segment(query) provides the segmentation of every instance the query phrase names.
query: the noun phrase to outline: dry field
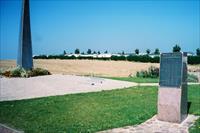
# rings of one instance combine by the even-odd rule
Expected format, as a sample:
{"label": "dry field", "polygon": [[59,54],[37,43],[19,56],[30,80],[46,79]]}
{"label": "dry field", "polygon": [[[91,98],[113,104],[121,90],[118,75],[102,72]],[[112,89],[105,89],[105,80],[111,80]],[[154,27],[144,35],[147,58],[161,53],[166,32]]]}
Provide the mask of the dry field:
{"label": "dry field", "polygon": [[[63,74],[82,75],[92,75],[97,76],[116,77],[126,77],[132,74],[134,75],[137,71],[144,70],[148,69],[150,66],[154,66],[159,67],[159,63],[140,63],[136,62],[120,61],[108,61],[88,60],[58,60],[60,59],[45,60],[37,59],[39,60],[34,60],[34,67],[38,67],[48,69],[51,73],[56,74]],[[16,66],[15,60],[0,60],[0,68],[3,69],[11,68]],[[189,65],[189,70],[192,71],[199,71],[200,69],[200,65]]]}

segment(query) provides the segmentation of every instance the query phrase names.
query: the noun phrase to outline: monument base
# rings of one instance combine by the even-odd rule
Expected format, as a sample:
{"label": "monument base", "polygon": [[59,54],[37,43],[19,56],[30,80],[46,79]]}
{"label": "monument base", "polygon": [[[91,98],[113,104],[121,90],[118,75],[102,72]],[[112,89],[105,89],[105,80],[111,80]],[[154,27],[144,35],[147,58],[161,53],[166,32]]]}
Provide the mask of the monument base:
{"label": "monument base", "polygon": [[181,123],[187,116],[187,113],[182,113],[182,100],[181,102],[182,90],[181,88],[160,87],[159,89],[158,96],[158,119],[162,121],[173,122],[177,123]]}

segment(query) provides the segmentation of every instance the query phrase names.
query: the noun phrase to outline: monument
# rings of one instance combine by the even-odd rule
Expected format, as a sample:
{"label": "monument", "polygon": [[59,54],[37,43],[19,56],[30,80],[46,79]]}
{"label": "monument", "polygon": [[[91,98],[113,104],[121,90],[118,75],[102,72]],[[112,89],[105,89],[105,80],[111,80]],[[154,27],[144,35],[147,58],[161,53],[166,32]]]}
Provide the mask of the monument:
{"label": "monument", "polygon": [[21,22],[20,29],[20,33],[19,42],[18,51],[17,66],[19,66],[25,69],[32,69],[33,67],[32,49],[31,34],[30,18],[29,1],[30,0],[23,0],[22,5],[23,3],[22,7]]}
{"label": "monument", "polygon": [[158,95],[158,119],[164,121],[180,123],[187,117],[187,53],[176,52],[174,53],[165,53],[161,54],[160,65],[160,77]]}

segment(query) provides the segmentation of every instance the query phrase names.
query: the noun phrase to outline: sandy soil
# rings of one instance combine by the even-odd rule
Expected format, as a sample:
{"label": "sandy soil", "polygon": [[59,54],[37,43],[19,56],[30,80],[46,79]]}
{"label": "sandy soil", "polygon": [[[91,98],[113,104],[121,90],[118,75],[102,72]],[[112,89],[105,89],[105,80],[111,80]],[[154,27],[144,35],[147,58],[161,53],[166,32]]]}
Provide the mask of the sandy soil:
{"label": "sandy soil", "polygon": [[89,92],[93,92],[105,90],[109,90],[123,88],[128,87],[135,86],[138,84],[132,82],[120,81],[108,79],[92,77],[78,76],[68,75],[54,74],[56,75],[41,76],[29,78],[0,78],[0,101],[16,100],[33,98],[51,96],[69,94],[80,93]]}
{"label": "sandy soil", "polygon": [[[62,74],[81,75],[93,75],[97,76],[114,77],[126,77],[133,74],[134,75],[137,71],[144,70],[148,69],[150,66],[154,66],[159,67],[159,63],[140,63],[136,62],[120,61],[108,61],[88,60],[58,60],[53,59],[51,60],[34,60],[34,67],[39,67],[47,69],[52,73],[55,74]],[[4,68],[2,69],[8,68],[15,67],[16,64],[14,60],[0,60],[0,68]],[[200,65],[189,65],[190,72],[191,71],[195,71],[198,69],[200,69]]]}

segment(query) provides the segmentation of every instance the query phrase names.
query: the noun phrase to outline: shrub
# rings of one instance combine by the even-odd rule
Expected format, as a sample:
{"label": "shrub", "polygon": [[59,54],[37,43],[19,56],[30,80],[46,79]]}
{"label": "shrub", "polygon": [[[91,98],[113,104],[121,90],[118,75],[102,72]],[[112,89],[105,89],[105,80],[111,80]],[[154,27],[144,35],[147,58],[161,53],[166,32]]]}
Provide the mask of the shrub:
{"label": "shrub", "polygon": [[147,70],[143,70],[136,73],[136,77],[149,78],[158,78],[159,76],[159,68],[152,66]]}
{"label": "shrub", "polygon": [[11,76],[11,72],[8,70],[5,71],[0,74],[6,77],[10,77]]}
{"label": "shrub", "polygon": [[1,68],[0,70],[0,75],[4,74],[3,73],[3,70]]}
{"label": "shrub", "polygon": [[25,70],[22,68],[20,67],[19,67],[12,69],[10,72],[10,76],[13,77],[26,77],[26,70]]}
{"label": "shrub", "polygon": [[151,78],[158,78],[159,76],[159,68],[152,66],[148,69],[148,73]]}
{"label": "shrub", "polygon": [[[152,66],[147,69],[149,70],[143,70],[136,73],[136,77],[145,78],[158,78],[159,76],[159,68]],[[197,76],[193,74],[189,74],[188,72],[187,78],[187,82],[198,82],[199,80]]]}
{"label": "shrub", "polygon": [[148,72],[143,70],[141,71],[136,73],[137,78],[138,77],[147,78],[148,76]]}
{"label": "shrub", "polygon": [[50,72],[48,70],[40,68],[36,68],[30,71],[27,71],[28,75],[28,77],[40,76],[45,75],[50,75]]}
{"label": "shrub", "polygon": [[16,67],[16,68],[10,70],[6,70],[1,72],[0,75],[2,75],[6,77],[29,77],[38,76],[45,75],[49,75],[51,74],[48,70],[40,68],[36,68],[31,70],[26,70],[20,67]]}

